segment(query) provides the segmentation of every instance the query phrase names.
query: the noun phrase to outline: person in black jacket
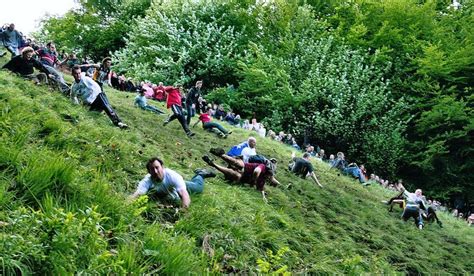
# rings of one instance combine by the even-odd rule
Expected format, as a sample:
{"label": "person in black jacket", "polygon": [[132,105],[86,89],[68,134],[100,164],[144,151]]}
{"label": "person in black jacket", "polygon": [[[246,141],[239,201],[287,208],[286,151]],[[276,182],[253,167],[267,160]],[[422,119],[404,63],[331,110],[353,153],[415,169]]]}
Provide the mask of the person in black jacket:
{"label": "person in black jacket", "polygon": [[[47,83],[48,81],[49,72],[40,62],[33,58],[34,52],[33,48],[29,47],[25,47],[22,52],[22,54],[14,57],[2,67],[6,69],[23,77],[27,79],[32,80],[37,84],[43,83]],[[41,73],[35,74],[33,69],[35,68],[41,71]]]}
{"label": "person in black jacket", "polygon": [[[201,95],[202,80],[196,82],[195,86],[193,87],[189,90],[185,101],[187,114],[186,121],[187,119],[187,124],[190,125],[191,119],[194,115],[195,110],[198,110],[200,114],[200,110],[196,107],[199,107],[199,103],[198,100]],[[193,107],[194,104],[194,109]]]}

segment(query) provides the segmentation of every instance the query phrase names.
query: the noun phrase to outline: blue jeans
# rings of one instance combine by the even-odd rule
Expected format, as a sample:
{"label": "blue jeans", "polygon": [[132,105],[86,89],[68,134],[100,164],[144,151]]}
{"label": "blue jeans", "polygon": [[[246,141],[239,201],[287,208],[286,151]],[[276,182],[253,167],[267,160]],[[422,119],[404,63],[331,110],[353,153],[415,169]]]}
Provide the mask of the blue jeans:
{"label": "blue jeans", "polygon": [[228,132],[225,128],[220,125],[220,124],[212,122],[205,122],[207,123],[203,123],[203,128],[207,130],[214,129],[212,128],[216,128],[220,131],[225,134],[229,133]]}
{"label": "blue jeans", "polygon": [[154,106],[148,105],[147,105],[142,109],[146,110],[159,114],[163,114],[165,113]]}
{"label": "blue jeans", "polygon": [[196,112],[195,108],[192,107],[192,104],[186,104],[186,110],[187,114],[186,119],[187,124],[189,125],[191,121],[191,117],[194,117]]}
{"label": "blue jeans", "polygon": [[364,183],[366,182],[365,178],[358,167],[348,167],[344,169],[344,173],[350,175],[354,176],[354,177],[359,179],[360,183]]}
{"label": "blue jeans", "polygon": [[204,188],[204,178],[200,175],[196,175],[189,181],[185,181],[186,183],[186,187],[189,194],[195,194],[202,193]]}
{"label": "blue jeans", "polygon": [[10,46],[5,46],[5,47],[12,55],[12,59],[15,55],[16,56],[20,54],[19,51],[18,47],[16,47],[9,45]]}

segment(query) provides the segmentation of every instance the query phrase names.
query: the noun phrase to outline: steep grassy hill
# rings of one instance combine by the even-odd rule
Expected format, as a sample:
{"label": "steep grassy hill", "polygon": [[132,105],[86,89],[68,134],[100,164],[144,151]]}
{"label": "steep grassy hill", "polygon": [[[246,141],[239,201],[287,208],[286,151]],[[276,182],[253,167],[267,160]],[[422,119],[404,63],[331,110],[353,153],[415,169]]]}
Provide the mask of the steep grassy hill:
{"label": "steep grassy hill", "polygon": [[161,156],[167,166],[190,178],[194,169],[206,166],[199,158],[212,147],[219,146],[227,148],[246,139],[251,133],[238,129],[226,140],[220,139],[196,127],[197,136],[187,139],[177,121],[162,128],[164,117],[142,111],[133,107],[134,94],[107,90],[109,98],[124,121],[132,127],[128,130],[121,130],[113,126],[105,114],[90,113],[85,107],[71,105],[69,100],[46,87],[38,87],[2,71],[0,75],[0,131],[0,264],[3,274],[34,273],[48,274],[69,273],[148,273],[179,274],[187,272],[204,273],[232,273],[284,272],[301,273],[429,273],[474,274],[472,251],[474,245],[473,230],[460,221],[441,215],[445,228],[433,224],[420,231],[412,223],[401,222],[398,211],[390,214],[380,201],[393,195],[377,186],[363,187],[355,181],[329,170],[326,164],[314,163],[325,189],[318,188],[309,180],[297,179],[284,170],[292,150],[273,141],[259,138],[257,148],[260,153],[277,158],[280,164],[277,177],[283,185],[276,188],[269,187],[269,202],[265,205],[256,189],[226,183],[221,176],[207,181],[204,194],[192,196],[191,207],[186,211],[169,208],[144,197],[134,202],[126,200],[146,171],[143,165],[150,156]]}

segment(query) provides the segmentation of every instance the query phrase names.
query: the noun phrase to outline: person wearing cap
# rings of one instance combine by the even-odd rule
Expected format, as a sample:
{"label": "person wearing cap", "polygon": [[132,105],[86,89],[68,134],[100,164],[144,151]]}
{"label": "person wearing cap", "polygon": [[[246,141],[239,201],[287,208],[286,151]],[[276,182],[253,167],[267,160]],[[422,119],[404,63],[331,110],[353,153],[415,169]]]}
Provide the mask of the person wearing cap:
{"label": "person wearing cap", "polygon": [[136,191],[130,196],[133,199],[151,192],[156,192],[158,196],[166,201],[176,204],[180,204],[182,208],[187,208],[190,206],[191,202],[190,194],[198,194],[203,192],[205,179],[209,177],[215,177],[216,175],[211,171],[200,169],[195,170],[195,176],[189,181],[185,181],[180,174],[173,170],[165,167],[163,162],[159,157],[154,157],[149,159],[146,165],[148,173],[138,184]]}
{"label": "person wearing cap", "polygon": [[[40,62],[33,58],[34,52],[33,48],[29,47],[25,47],[22,51],[22,54],[14,57],[3,66],[3,69],[6,69],[21,76],[22,77],[27,79],[32,80],[37,84],[44,83],[48,83],[48,79],[49,73],[47,69]],[[34,70],[35,68],[41,71],[40,73],[34,75]]]}
{"label": "person wearing cap", "polygon": [[138,92],[139,92],[139,95],[136,96],[134,104],[140,108],[144,110],[150,111],[161,115],[166,113],[162,111],[161,110],[154,106],[150,105],[147,104],[147,99],[145,95],[145,89],[141,88]]}
{"label": "person wearing cap", "polygon": [[292,160],[290,164],[289,165],[289,170],[298,176],[305,178],[308,176],[312,177],[311,178],[319,187],[323,188],[323,187],[320,183],[314,171],[313,165],[310,161],[310,154],[311,153],[305,152],[301,158],[295,156],[295,153],[292,153]]}
{"label": "person wearing cap", "polygon": [[164,89],[167,95],[167,100],[166,102],[167,108],[172,110],[173,114],[164,121],[163,126],[165,126],[177,118],[183,129],[188,137],[191,137],[195,135],[193,132],[191,132],[187,123],[182,107],[182,95],[181,90],[183,86],[179,85],[176,87],[170,86],[166,86]]}
{"label": "person wearing cap", "polygon": [[71,87],[71,98],[75,104],[79,104],[78,96],[82,101],[83,103],[89,106],[91,111],[99,111],[97,112],[105,111],[108,116],[114,124],[120,128],[128,128],[128,126],[122,122],[117,114],[106,99],[105,95],[99,85],[89,77],[86,76],[81,73],[81,68],[79,65],[75,65],[72,70],[72,74],[75,80]]}

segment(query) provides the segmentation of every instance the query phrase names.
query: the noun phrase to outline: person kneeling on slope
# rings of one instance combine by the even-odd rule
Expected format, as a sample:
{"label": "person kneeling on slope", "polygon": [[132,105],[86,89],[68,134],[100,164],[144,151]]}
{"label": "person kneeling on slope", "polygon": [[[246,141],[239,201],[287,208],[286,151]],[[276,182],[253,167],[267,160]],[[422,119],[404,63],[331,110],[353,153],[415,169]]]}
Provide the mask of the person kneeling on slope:
{"label": "person kneeling on slope", "polygon": [[309,175],[313,181],[319,186],[323,189],[323,187],[320,183],[314,172],[313,166],[310,161],[310,153],[306,152],[305,152],[302,157],[302,158],[295,157],[295,153],[292,153],[292,160],[289,165],[289,170],[298,176],[305,178]]}

